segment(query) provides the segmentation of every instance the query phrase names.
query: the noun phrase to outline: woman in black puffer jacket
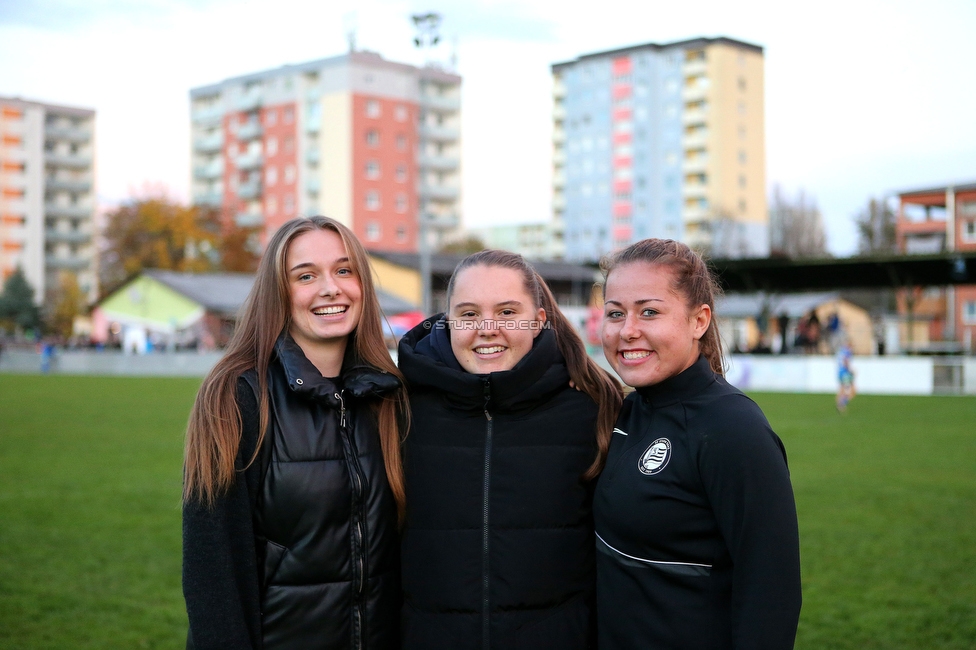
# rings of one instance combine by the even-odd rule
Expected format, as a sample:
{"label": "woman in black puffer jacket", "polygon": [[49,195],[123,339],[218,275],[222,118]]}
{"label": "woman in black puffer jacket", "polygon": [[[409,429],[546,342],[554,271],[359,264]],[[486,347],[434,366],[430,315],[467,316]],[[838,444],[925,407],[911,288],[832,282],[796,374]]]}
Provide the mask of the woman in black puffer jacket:
{"label": "woman in black puffer jacket", "polygon": [[619,385],[589,359],[578,335],[558,309],[547,286],[519,255],[498,251],[483,251],[461,261],[448,288],[449,312],[419,324],[399,344],[399,365],[409,385],[412,422],[404,447],[407,512],[402,547],[404,604],[402,624],[403,650],[525,649],[581,650],[595,646],[594,586],[593,480],[600,472],[621,397]]}
{"label": "woman in black puffer jacket", "polygon": [[188,649],[393,650],[399,646],[399,579],[397,511],[403,500],[398,427],[406,402],[399,376],[383,341],[378,300],[373,289],[366,252],[349,229],[324,216],[289,221],[272,236],[229,349],[204,382],[191,415],[186,444],[183,521],[183,586],[189,622]]}

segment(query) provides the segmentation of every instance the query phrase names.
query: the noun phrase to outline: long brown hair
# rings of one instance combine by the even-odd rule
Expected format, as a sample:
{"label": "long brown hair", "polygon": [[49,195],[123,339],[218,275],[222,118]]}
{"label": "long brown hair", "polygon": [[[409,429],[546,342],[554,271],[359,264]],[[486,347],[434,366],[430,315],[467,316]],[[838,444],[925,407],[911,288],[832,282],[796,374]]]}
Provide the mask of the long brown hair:
{"label": "long brown hair", "polygon": [[604,278],[604,284],[612,271],[627,264],[638,262],[666,267],[673,273],[672,290],[684,299],[690,310],[707,304],[711,312],[710,324],[700,341],[700,352],[708,360],[713,372],[724,376],[723,350],[715,313],[715,298],[722,295],[721,289],[703,258],[685,244],[668,239],[656,239],[652,238],[640,241],[602,259],[600,265]]}
{"label": "long brown hair", "polygon": [[455,269],[450,279],[447,290],[448,303],[452,294],[457,276],[464,269],[476,266],[496,267],[510,269],[520,273],[526,293],[533,298],[535,308],[542,308],[555,335],[557,345],[566,363],[571,379],[577,388],[589,395],[598,406],[596,440],[598,449],[596,458],[582,477],[590,481],[599,475],[605,463],[614,425],[622,402],[622,390],[619,382],[602,369],[587,355],[584,343],[574,327],[560,310],[551,291],[545,281],[521,255],[505,251],[488,249],[470,255],[462,260]]}
{"label": "long brown hair", "polygon": [[[228,490],[235,480],[235,463],[242,437],[241,415],[235,397],[238,378],[248,370],[255,369],[259,388],[259,432],[256,448],[247,465],[254,463],[262,444],[269,419],[267,373],[276,340],[291,324],[290,295],[286,267],[286,256],[290,243],[300,235],[316,230],[329,230],[338,234],[361,284],[363,305],[358,325],[350,335],[352,347],[357,360],[391,374],[404,381],[385,346],[381,321],[382,314],[374,286],[367,253],[350,229],[331,218],[316,216],[294,219],[282,225],[273,235],[261,260],[253,286],[242,308],[235,332],[224,355],[204,380],[191,412],[186,436],[183,498],[212,506],[216,497]],[[399,515],[403,517],[405,497],[400,449],[401,431],[406,431],[406,392],[402,387],[389,397],[382,399],[376,409],[387,478],[398,505]]]}

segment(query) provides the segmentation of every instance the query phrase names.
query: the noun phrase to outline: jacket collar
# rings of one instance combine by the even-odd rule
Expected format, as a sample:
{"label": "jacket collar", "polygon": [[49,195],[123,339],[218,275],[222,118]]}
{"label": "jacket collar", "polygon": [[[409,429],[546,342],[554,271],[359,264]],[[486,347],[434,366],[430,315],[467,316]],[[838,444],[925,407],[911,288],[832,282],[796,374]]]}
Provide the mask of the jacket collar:
{"label": "jacket collar", "polygon": [[391,392],[400,386],[399,380],[393,375],[358,361],[349,346],[344,359],[340,377],[337,382],[332,378],[323,377],[319,371],[305,355],[301,348],[287,331],[281,334],[275,344],[275,356],[283,369],[290,389],[295,393],[308,399],[336,407],[340,406],[339,394],[342,390],[356,398],[361,398],[380,395]]}
{"label": "jacket collar", "polygon": [[399,345],[399,367],[412,387],[441,391],[452,402],[463,408],[513,410],[543,398],[568,386],[569,376],[564,360],[557,346],[554,332],[544,328],[535,339],[532,350],[510,370],[482,375],[472,374],[463,370],[450,349],[447,322],[442,313],[424,321],[405,335]]}
{"label": "jacket collar", "polygon": [[688,368],[676,375],[658,383],[650,386],[636,388],[636,392],[640,395],[643,401],[655,407],[659,407],[674,403],[697,393],[703,390],[716,380],[716,376],[705,356],[699,356],[698,360]]}

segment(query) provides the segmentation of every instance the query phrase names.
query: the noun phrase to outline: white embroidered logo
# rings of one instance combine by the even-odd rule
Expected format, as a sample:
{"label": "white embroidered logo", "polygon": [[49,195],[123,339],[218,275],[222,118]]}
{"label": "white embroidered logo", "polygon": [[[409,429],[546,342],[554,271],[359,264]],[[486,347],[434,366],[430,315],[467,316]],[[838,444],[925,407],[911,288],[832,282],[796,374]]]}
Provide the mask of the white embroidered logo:
{"label": "white embroidered logo", "polygon": [[638,464],[638,468],[640,472],[646,475],[653,475],[662,471],[666,466],[669,461],[671,454],[671,445],[669,440],[665,438],[659,438],[652,443],[646,450],[641,457]]}

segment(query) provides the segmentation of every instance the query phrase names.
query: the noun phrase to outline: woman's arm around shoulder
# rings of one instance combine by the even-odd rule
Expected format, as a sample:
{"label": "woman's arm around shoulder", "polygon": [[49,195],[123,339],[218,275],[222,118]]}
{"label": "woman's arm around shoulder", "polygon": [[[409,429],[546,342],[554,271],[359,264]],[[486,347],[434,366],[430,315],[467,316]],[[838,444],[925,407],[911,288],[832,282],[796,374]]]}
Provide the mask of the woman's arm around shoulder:
{"label": "woman's arm around shoulder", "polygon": [[258,406],[254,391],[242,377],[238,382],[236,397],[243,421],[242,439],[236,462],[238,477],[228,492],[217,496],[212,507],[195,500],[187,500],[183,506],[183,589],[189,621],[187,647],[195,650],[214,649],[255,649],[261,646],[260,600],[253,520],[253,495],[257,489],[259,472],[256,464],[246,472],[241,471],[253,455],[258,435]]}
{"label": "woman's arm around shoulder", "polygon": [[796,511],[784,446],[757,405],[741,393],[720,398],[710,405],[703,431],[703,443],[699,463],[703,484],[732,559],[732,587],[733,647],[755,649],[787,649],[793,647],[801,602],[799,544]]}

